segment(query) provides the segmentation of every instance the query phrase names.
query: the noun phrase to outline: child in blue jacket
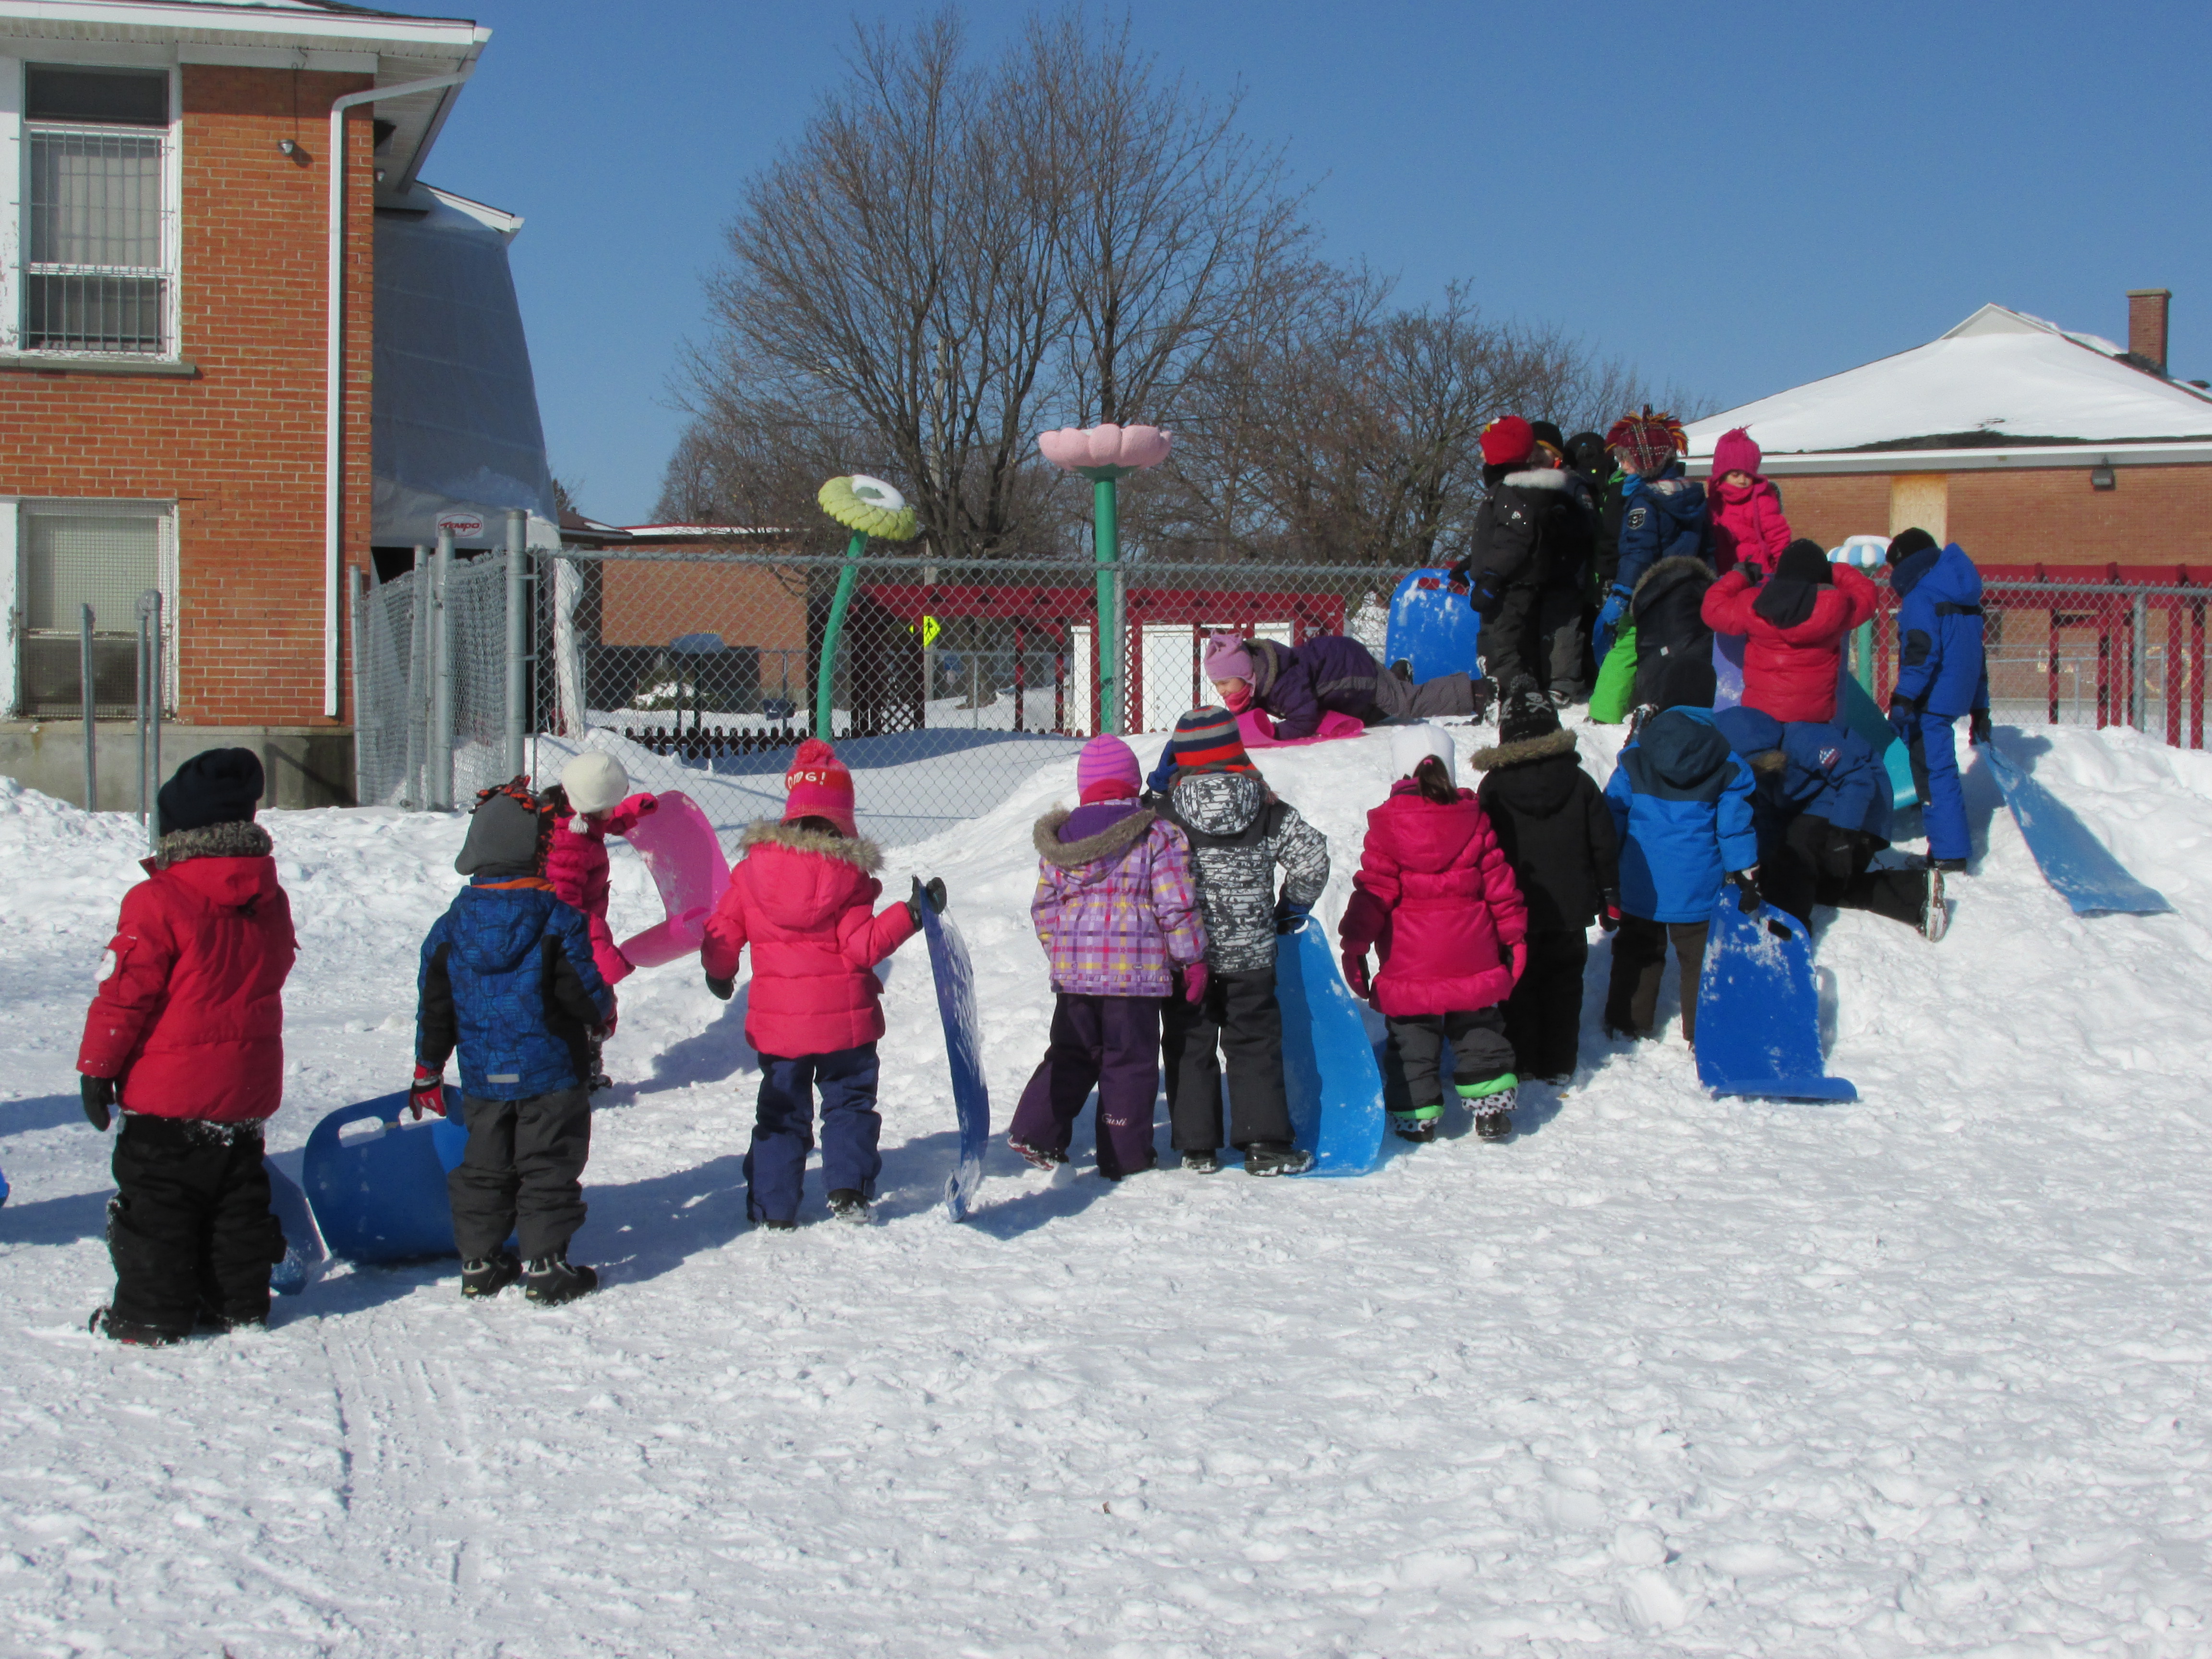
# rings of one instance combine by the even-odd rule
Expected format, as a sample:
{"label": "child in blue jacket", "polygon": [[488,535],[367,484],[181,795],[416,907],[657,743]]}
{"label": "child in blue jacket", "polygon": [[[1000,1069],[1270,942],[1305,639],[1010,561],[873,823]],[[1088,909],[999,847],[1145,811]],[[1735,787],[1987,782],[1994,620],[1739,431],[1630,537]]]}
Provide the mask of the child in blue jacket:
{"label": "child in blue jacket", "polygon": [[1970,559],[1955,542],[1939,549],[1929,532],[1912,526],[1893,540],[1887,550],[1892,586],[1899,597],[1900,669],[1889,706],[1890,724],[1909,750],[1928,836],[1929,860],[1939,872],[1964,872],[1972,850],[1956,753],[1954,721],[1968,715],[1970,744],[1990,741],[1989,690],[1984,643],[1981,577]]}
{"label": "child in blue jacket", "polygon": [[[590,1039],[611,1029],[615,998],[596,966],[586,916],[558,899],[544,873],[553,814],[520,780],[481,795],[455,868],[471,880],[424,939],[419,976],[418,1040],[410,1104],[417,1119],[424,1109],[444,1114],[442,1066],[458,1048],[467,1150],[447,1179],[456,1243],[463,1258],[463,1297],[491,1297],[520,1277],[532,1303],[556,1306],[597,1288],[594,1269],[567,1262],[566,1247],[587,1213],[580,1184],[590,1143]],[[510,1233],[518,1233],[521,1261],[504,1249]]]}
{"label": "child in blue jacket", "polygon": [[1653,716],[1622,750],[1604,793],[1619,836],[1621,924],[1613,939],[1605,1024],[1608,1036],[1650,1036],[1669,943],[1678,959],[1683,1035],[1694,1046],[1697,994],[1711,912],[1729,879],[1741,886],[1745,908],[1756,907],[1758,852],[1753,812],[1753,776],[1719,731],[1710,708],[1677,706]]}
{"label": "child in blue jacket", "polygon": [[1810,926],[1814,904],[1867,910],[1914,927],[1932,940],[1941,938],[1947,922],[1942,872],[1932,866],[1873,870],[1872,858],[1888,846],[1893,793],[1888,773],[1870,744],[1842,722],[1779,722],[1760,710],[1740,707],[1717,713],[1715,724],[1753,770],[1761,896]]}

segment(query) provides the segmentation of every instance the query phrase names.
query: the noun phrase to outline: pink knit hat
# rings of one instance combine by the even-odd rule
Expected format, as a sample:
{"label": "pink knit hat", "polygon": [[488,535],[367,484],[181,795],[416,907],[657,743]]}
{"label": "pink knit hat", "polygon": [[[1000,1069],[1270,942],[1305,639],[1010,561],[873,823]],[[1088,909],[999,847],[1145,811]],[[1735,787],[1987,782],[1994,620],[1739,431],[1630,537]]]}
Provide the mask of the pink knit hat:
{"label": "pink knit hat", "polygon": [[1142,775],[1139,762],[1130,747],[1117,736],[1102,733],[1087,742],[1078,757],[1077,781],[1081,805],[1116,799],[1134,799],[1141,791]]}
{"label": "pink knit hat", "polygon": [[784,777],[787,797],[783,822],[787,823],[805,817],[820,817],[830,822],[841,835],[851,839],[857,836],[854,813],[854,793],[851,775],[826,741],[809,738],[799,746],[793,764]]}
{"label": "pink knit hat", "polygon": [[1215,634],[1208,638],[1203,652],[1203,665],[1206,678],[1217,682],[1232,678],[1249,681],[1253,677],[1253,663],[1244,639],[1233,634]]}
{"label": "pink knit hat", "polygon": [[1741,471],[1755,477],[1759,476],[1763,456],[1760,447],[1741,427],[1726,432],[1717,441],[1712,460],[1712,476],[1716,480],[1732,471]]}

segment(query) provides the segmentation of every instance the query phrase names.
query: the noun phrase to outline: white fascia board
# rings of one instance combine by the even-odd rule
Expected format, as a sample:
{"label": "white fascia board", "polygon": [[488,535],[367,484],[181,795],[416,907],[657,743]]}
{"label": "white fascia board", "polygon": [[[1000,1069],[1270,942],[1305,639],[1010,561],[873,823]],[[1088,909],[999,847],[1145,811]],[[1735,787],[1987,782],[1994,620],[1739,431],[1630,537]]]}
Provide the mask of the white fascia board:
{"label": "white fascia board", "polygon": [[422,181],[416,187],[451,208],[472,218],[510,240],[526,222],[523,216],[474,200]]}
{"label": "white fascia board", "polygon": [[[2212,441],[2166,444],[2051,446],[1995,448],[1766,454],[1760,464],[1761,475],[1776,477],[1836,475],[1886,476],[1917,472],[1946,473],[1983,471],[2085,470],[2098,466],[2212,465]],[[1710,476],[1711,455],[1686,459],[1686,471],[1692,477]]]}
{"label": "white fascia board", "polygon": [[331,49],[241,46],[191,42],[179,45],[175,57],[179,64],[247,68],[375,75],[380,58],[374,51],[346,51]]}
{"label": "white fascia board", "polygon": [[466,20],[376,16],[360,13],[289,11],[252,4],[162,3],[161,0],[0,0],[0,33],[154,41],[189,38],[209,42],[241,37],[246,44],[298,45],[318,43],[349,49],[452,58],[471,57],[490,38],[490,30]]}

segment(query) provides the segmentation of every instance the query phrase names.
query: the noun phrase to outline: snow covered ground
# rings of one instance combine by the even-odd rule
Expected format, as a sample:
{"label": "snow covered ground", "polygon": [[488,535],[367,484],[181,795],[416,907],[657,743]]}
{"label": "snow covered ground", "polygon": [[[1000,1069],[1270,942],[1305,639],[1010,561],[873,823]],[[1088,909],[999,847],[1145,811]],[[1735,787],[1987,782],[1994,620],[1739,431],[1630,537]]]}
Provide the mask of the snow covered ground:
{"label": "snow covered ground", "polygon": [[[1980,856],[1942,945],[1862,915],[1828,921],[1818,952],[1833,1011],[1832,1068],[1859,1084],[1859,1105],[1823,1109],[1709,1100],[1676,1034],[1634,1051],[1595,1032],[1606,950],[1593,951],[1582,1072],[1566,1092],[1530,1087],[1516,1139],[1480,1145],[1464,1123],[1356,1182],[1149,1174],[1113,1187],[1091,1171],[1085,1121],[1074,1166],[1047,1178],[996,1146],[975,1222],[951,1225],[936,1206],[955,1143],[941,1042],[918,946],[890,968],[881,1224],[750,1231],[738,1171],[756,1075],[741,1018],[675,966],[629,981],[576,1255],[604,1266],[604,1293],[561,1312],[460,1304],[453,1264],[335,1272],[257,1334],[143,1353],[89,1338],[83,1322],[109,1283],[100,1232],[107,1144],[82,1122],[71,1064],[90,973],[132,866],[137,830],[0,784],[0,992],[10,1060],[0,1082],[0,1162],[16,1190],[0,1216],[0,1649],[10,1654],[1514,1655],[2179,1655],[2212,1652],[2212,1133],[2202,1077],[2212,990],[2212,761],[2121,732],[2012,734],[2048,784],[2181,914],[2076,920],[2040,882],[1985,770],[1968,775]],[[294,1154],[322,1112],[404,1081],[416,941],[453,890],[458,818],[336,811],[268,815],[304,945],[289,999],[290,1085],[272,1145]],[[1026,922],[1030,817],[1071,788],[1062,759],[982,818],[895,854],[887,880],[942,873],[981,975],[988,1063],[1000,1123],[1040,1050],[1049,997]],[[1269,777],[1332,836],[1332,922],[1388,765],[1373,738],[1264,756]],[[621,856],[617,923],[651,920],[648,884]],[[1602,775],[1617,734],[1590,730],[1583,752]]]}

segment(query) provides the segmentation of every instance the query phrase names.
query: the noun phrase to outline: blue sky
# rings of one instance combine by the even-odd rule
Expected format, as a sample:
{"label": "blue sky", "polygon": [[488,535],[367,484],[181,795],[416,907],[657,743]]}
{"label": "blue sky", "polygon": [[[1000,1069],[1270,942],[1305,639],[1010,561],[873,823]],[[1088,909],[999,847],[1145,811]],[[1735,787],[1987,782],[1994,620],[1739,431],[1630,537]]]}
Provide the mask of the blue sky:
{"label": "blue sky", "polygon": [[[1555,5],[1137,0],[1127,9],[1142,42],[1209,93],[1243,88],[1247,130],[1283,145],[1331,254],[1395,273],[1416,302],[1462,276],[1492,315],[1557,326],[1723,407],[1922,343],[1990,300],[2121,338],[2129,287],[2175,289],[2172,362],[2179,375],[2212,375],[2212,179],[2203,67],[2212,59],[2212,6],[2108,4]],[[680,420],[668,390],[684,341],[703,335],[702,277],[720,259],[740,183],[797,131],[836,76],[853,18],[902,23],[933,8],[891,1],[856,9],[707,0],[482,0],[471,12],[495,34],[424,176],[526,216],[513,254],[553,463],[595,517],[632,523],[649,514]],[[1017,31],[1030,6],[983,0],[963,8],[980,46]]]}

